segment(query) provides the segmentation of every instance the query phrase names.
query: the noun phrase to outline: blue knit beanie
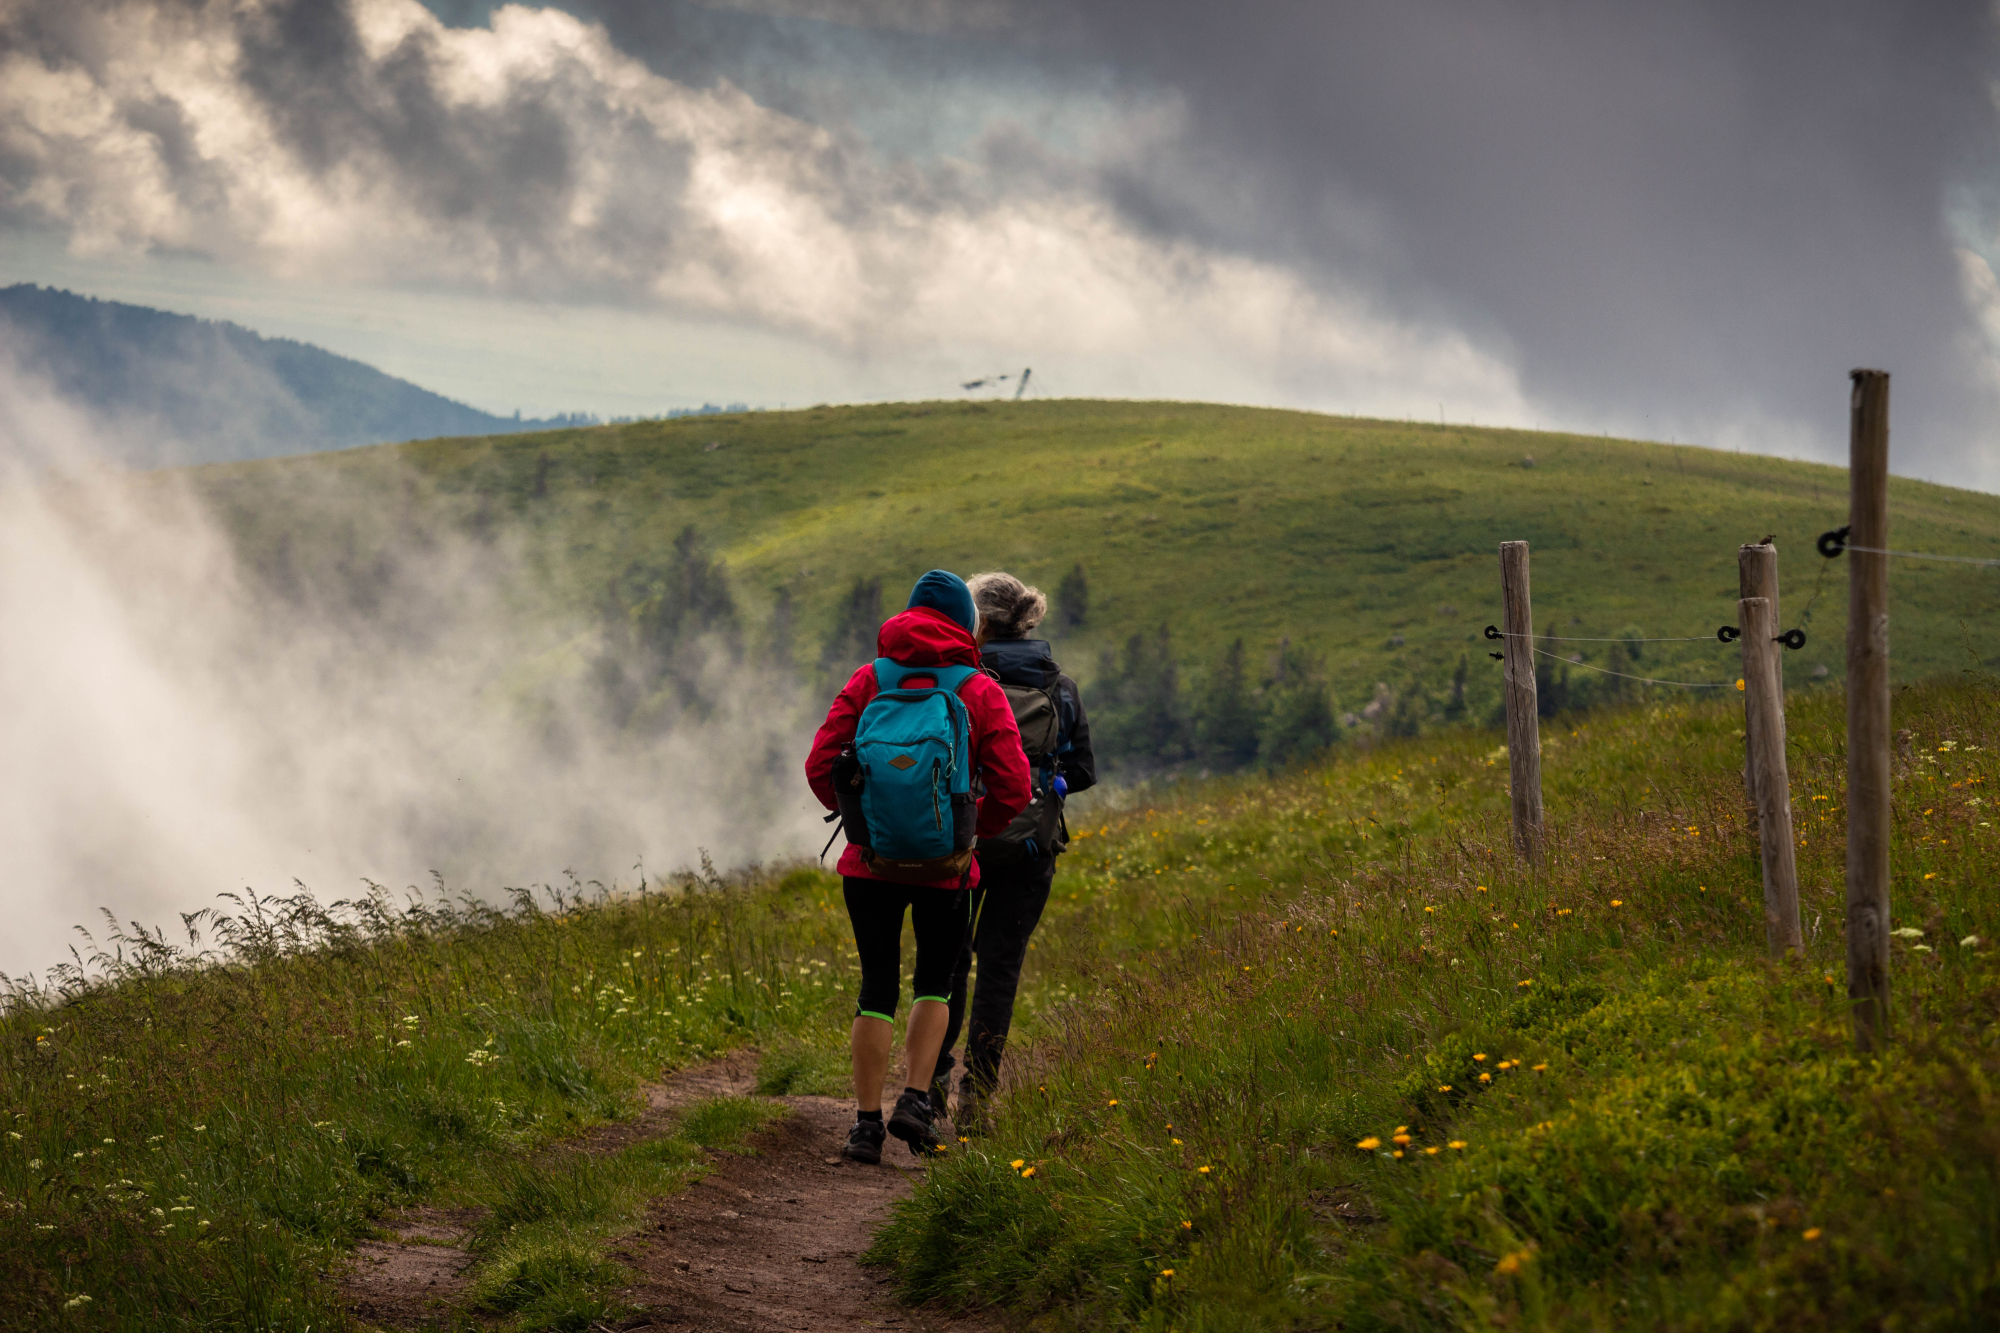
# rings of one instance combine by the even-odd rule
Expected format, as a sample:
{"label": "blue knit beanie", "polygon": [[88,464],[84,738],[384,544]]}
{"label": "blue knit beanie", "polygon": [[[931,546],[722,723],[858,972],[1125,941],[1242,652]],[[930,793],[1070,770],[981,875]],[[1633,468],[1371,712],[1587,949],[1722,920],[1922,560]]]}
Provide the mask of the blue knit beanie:
{"label": "blue knit beanie", "polygon": [[908,603],[908,610],[923,607],[941,612],[962,626],[969,634],[976,631],[977,617],[972,596],[965,582],[958,576],[947,571],[933,569],[917,580]]}

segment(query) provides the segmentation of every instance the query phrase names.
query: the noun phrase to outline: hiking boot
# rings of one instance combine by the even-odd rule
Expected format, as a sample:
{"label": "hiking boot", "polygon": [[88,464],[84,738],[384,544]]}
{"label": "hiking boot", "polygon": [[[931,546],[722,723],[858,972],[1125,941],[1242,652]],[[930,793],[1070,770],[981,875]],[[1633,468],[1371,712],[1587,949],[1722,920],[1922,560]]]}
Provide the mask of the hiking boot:
{"label": "hiking boot", "polygon": [[968,1075],[962,1082],[952,1120],[958,1133],[968,1138],[990,1136],[993,1131],[993,1115],[988,1095],[981,1090]]}
{"label": "hiking boot", "polygon": [[928,1097],[923,1093],[906,1090],[898,1098],[887,1124],[887,1132],[905,1142],[914,1156],[925,1157],[938,1152],[942,1146],[933,1124],[934,1113]]}
{"label": "hiking boot", "polygon": [[852,1127],[841,1155],[849,1160],[867,1164],[879,1164],[886,1133],[883,1123],[879,1121],[865,1121],[857,1119]]}
{"label": "hiking boot", "polygon": [[930,1103],[936,1116],[948,1114],[950,1101],[950,1077],[956,1062],[952,1052],[944,1052],[938,1058],[929,1090]]}

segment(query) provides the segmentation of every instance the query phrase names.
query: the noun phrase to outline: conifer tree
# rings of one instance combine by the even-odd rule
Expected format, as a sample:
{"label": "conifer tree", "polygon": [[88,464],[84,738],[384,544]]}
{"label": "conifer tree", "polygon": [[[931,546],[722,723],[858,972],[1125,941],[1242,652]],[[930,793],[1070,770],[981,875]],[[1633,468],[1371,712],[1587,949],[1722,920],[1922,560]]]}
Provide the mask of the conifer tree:
{"label": "conifer tree", "polygon": [[857,578],[837,609],[834,623],[823,643],[820,661],[822,673],[831,677],[843,678],[857,667],[875,657],[878,632],[884,619],[882,612],[882,579]]}
{"label": "conifer tree", "polygon": [[1221,661],[1209,673],[1195,713],[1194,726],[1196,760],[1220,772],[1245,768],[1255,761],[1260,739],[1261,712],[1246,671],[1244,641],[1239,637],[1234,641]]}
{"label": "conifer tree", "polygon": [[1102,737],[1098,747],[1107,758],[1145,769],[1172,765],[1186,759],[1192,730],[1180,695],[1179,674],[1168,630],[1163,626],[1153,634],[1133,634],[1121,654],[1108,650],[1101,656],[1098,679],[1091,698],[1093,738]]}
{"label": "conifer tree", "polygon": [[1322,752],[1338,741],[1339,729],[1322,665],[1314,654],[1283,641],[1273,661],[1272,678],[1266,688],[1268,706],[1260,746],[1265,763],[1278,768]]}
{"label": "conifer tree", "polygon": [[1088,609],[1088,588],[1083,566],[1078,562],[1057,586],[1055,601],[1058,622],[1065,630],[1082,628],[1086,622]]}

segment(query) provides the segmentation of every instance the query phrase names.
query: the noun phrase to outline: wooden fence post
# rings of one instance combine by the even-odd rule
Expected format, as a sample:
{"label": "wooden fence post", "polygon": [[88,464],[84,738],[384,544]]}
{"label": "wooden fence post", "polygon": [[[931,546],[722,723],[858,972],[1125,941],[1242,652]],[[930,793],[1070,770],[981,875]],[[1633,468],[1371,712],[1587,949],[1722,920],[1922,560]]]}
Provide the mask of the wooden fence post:
{"label": "wooden fence post", "polygon": [[1776,639],[1778,627],[1770,599],[1752,596],[1739,601],[1746,712],[1746,725],[1757,810],[1768,948],[1773,956],[1804,952],[1799,913],[1792,812],[1790,802],[1782,687]]}
{"label": "wooden fence post", "polygon": [[1887,556],[1876,553],[1888,549],[1887,516],[1889,373],[1859,368],[1851,373],[1849,563],[1850,584],[1846,682],[1848,791],[1847,800],[1846,903],[1847,984],[1857,1046],[1863,1050],[1877,1049],[1887,1040],[1889,1023],[1890,699],[1888,648]]}
{"label": "wooden fence post", "polygon": [[1537,862],[1541,856],[1544,822],[1540,772],[1538,709],[1529,571],[1529,544],[1524,541],[1502,542],[1499,549],[1503,594],[1504,676],[1514,840],[1520,855]]}
{"label": "wooden fence post", "polygon": [[[1782,623],[1779,601],[1776,551],[1774,545],[1766,543],[1744,543],[1739,548],[1739,599],[1764,598],[1770,602],[1772,622]],[[1746,699],[1745,754],[1744,778],[1747,806],[1753,817],[1758,809],[1754,762],[1755,744]],[[1746,632],[1743,642],[1747,654],[1749,641]]]}

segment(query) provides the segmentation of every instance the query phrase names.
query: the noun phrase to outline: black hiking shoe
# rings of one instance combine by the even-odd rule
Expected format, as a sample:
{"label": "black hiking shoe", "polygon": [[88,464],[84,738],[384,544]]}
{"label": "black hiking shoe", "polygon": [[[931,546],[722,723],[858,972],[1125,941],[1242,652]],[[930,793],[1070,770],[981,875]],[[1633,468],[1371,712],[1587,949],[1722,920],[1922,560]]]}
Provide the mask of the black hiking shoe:
{"label": "black hiking shoe", "polygon": [[887,1132],[906,1143],[914,1156],[924,1157],[936,1154],[942,1146],[933,1124],[933,1110],[926,1094],[905,1090],[897,1099],[893,1112],[887,1121]]}
{"label": "black hiking shoe", "polygon": [[952,1118],[954,1126],[960,1135],[969,1138],[991,1136],[994,1128],[989,1095],[981,1091],[969,1074],[961,1082],[957,1106]]}
{"label": "black hiking shoe", "polygon": [[886,1131],[882,1122],[857,1120],[851,1128],[841,1155],[847,1159],[866,1164],[879,1164]]}
{"label": "black hiking shoe", "polygon": [[944,1052],[938,1057],[929,1091],[930,1101],[934,1115],[942,1116],[948,1113],[950,1098],[950,1076],[956,1062],[952,1052]]}

